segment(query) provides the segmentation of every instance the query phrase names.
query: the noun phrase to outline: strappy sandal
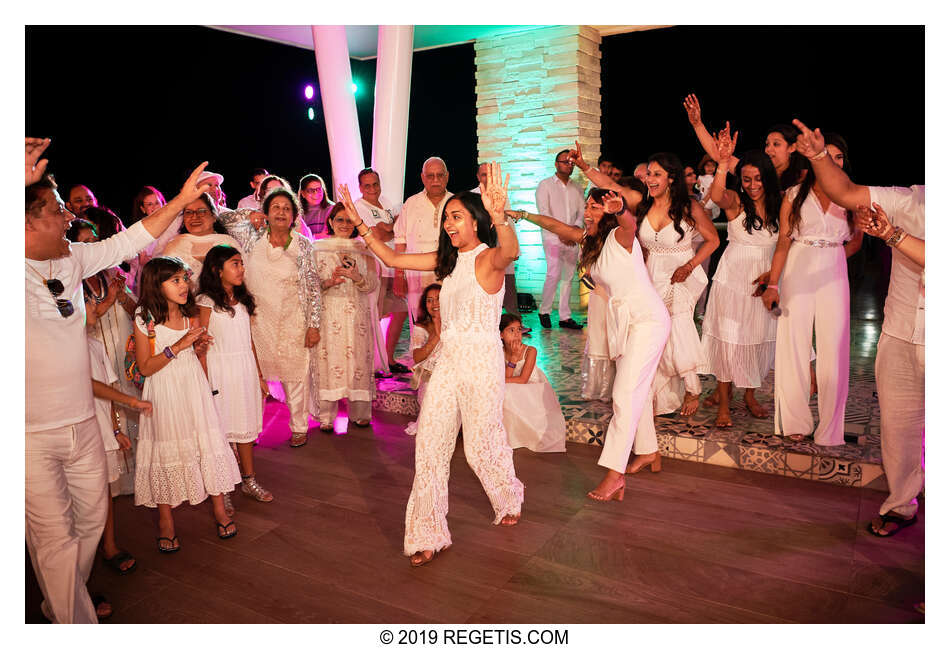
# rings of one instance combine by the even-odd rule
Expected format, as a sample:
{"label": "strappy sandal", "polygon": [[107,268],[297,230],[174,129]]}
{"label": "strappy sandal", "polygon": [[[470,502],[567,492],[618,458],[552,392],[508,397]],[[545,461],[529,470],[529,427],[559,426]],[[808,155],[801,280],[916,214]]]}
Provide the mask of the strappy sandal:
{"label": "strappy sandal", "polygon": [[[889,512],[886,514],[879,516],[881,523],[876,532],[874,528],[873,521],[868,523],[867,529],[872,535],[881,538],[885,538],[893,536],[906,527],[909,527],[917,522],[917,518],[916,514],[911,518],[905,518]],[[897,524],[897,528],[887,531],[884,527],[889,523]]]}
{"label": "strappy sandal", "polygon": [[[121,550],[110,558],[107,558],[103,553],[103,562],[112,569],[119,575],[125,575],[131,573],[136,569],[137,563],[131,554],[124,550]],[[129,560],[133,561],[132,565],[123,570],[121,565]]]}
{"label": "strappy sandal", "polygon": [[[218,529],[217,534],[219,539],[228,539],[236,536],[238,531],[235,524],[233,520],[226,524],[216,523]],[[228,532],[228,528],[233,528],[232,531]]]}
{"label": "strappy sandal", "polygon": [[291,439],[290,446],[294,448],[300,447],[306,445],[308,440],[307,434],[306,432],[298,433],[294,432]]}
{"label": "strappy sandal", "polygon": [[[156,537],[158,549],[161,553],[171,554],[179,551],[181,547],[177,535],[171,538],[167,537]],[[162,546],[162,541],[166,541],[170,544],[168,547]],[[178,545],[174,544],[178,543]]]}
{"label": "strappy sandal", "polygon": [[514,515],[512,514],[508,514],[503,517],[499,523],[499,525],[508,527],[513,526],[519,523],[521,518],[521,514]]}
{"label": "strappy sandal", "polygon": [[[419,551],[410,556],[410,562],[413,567],[420,567],[429,563],[435,559],[437,555],[448,550],[450,546],[448,546],[439,550],[435,550]],[[427,557],[424,554],[428,552],[432,553]]]}

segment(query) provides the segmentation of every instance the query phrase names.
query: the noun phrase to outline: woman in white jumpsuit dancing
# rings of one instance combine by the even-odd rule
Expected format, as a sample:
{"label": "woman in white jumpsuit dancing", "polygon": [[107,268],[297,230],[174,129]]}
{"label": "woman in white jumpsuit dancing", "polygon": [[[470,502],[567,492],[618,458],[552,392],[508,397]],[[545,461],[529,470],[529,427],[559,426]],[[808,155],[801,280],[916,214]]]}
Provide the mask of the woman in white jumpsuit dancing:
{"label": "woman in white jumpsuit dancing", "polygon": [[404,551],[415,567],[430,562],[438,552],[452,545],[447,523],[449,467],[460,425],[462,426],[466,460],[477,475],[494,509],[494,524],[513,525],[520,519],[524,487],[515,474],[511,450],[502,422],[505,378],[502,345],[498,333],[504,290],[504,270],[518,255],[518,241],[503,212],[507,197],[507,178],[503,186],[499,164],[492,163],[480,196],[467,191],[454,196],[444,205],[438,251],[420,254],[398,254],[376,239],[357,213],[345,184],[339,188],[348,216],[373,252],[389,267],[432,272],[443,282],[440,294],[442,351],[421,406],[416,438],[415,477],[407,506]]}
{"label": "woman in white jumpsuit dancing", "polygon": [[[590,269],[588,281],[594,285],[594,291],[602,300],[606,314],[607,344],[609,357],[616,362],[616,375],[612,391],[613,411],[598,464],[606,468],[607,472],[600,484],[586,495],[595,500],[623,500],[625,485],[625,473],[636,473],[649,464],[654,472],[660,470],[660,458],[653,419],[652,388],[654,377],[670,331],[671,321],[669,313],[656,291],[647,273],[638,241],[636,219],[618,194],[594,187],[589,194],[584,215],[585,229],[573,227],[547,216],[518,212],[514,213],[565,239],[581,244],[580,264]],[[633,190],[627,190],[635,205],[642,194]],[[635,450],[636,456],[630,463],[630,451]]]}

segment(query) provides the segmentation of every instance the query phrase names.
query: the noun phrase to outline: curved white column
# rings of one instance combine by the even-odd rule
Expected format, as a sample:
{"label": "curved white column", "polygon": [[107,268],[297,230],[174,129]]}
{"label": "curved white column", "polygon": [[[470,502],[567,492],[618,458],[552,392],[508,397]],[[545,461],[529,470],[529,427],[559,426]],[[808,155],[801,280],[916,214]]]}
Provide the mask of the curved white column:
{"label": "curved white column", "polygon": [[392,202],[400,204],[404,201],[404,188],[413,38],[413,25],[379,25],[378,38],[372,157],[372,166],[379,173],[383,195]]}
{"label": "curved white column", "polygon": [[332,195],[337,198],[336,185],[346,183],[354,196],[359,196],[357,175],[364,165],[355,100],[352,90],[352,78],[345,29],[343,25],[312,25],[311,27],[322,103],[327,132],[332,168],[332,180],[327,179],[333,186]]}

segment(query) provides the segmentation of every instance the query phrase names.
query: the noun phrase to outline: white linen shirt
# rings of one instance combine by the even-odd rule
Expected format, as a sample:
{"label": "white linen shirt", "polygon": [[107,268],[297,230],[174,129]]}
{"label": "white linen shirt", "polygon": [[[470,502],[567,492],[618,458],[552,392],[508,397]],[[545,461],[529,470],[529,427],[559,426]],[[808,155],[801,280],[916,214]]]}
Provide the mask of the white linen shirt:
{"label": "white linen shirt", "polygon": [[393,244],[405,244],[407,253],[418,253],[433,252],[437,250],[441,226],[441,215],[446,202],[454,195],[448,191],[437,206],[433,205],[424,190],[406,199],[394,229]]}
{"label": "white linen shirt", "polygon": [[[542,181],[536,191],[536,201],[538,213],[549,216],[569,225],[584,228],[584,219],[585,202],[582,190],[577,184],[569,180],[566,184],[554,175]],[[555,234],[542,229],[542,241],[546,244],[554,244],[563,245]]]}
{"label": "white linen shirt", "polygon": [[[89,243],[71,243],[69,256],[53,260],[37,261],[25,258],[25,263],[34,270],[25,269],[26,407],[26,433],[53,429],[78,423],[95,415],[89,355],[85,329],[86,317],[82,280],[106,268],[110,268],[134,256],[154,240],[140,221],[127,229],[99,242]],[[52,278],[62,281],[65,291],[57,298],[70,300],[75,312],[66,319],[60,315],[54,298],[39,275],[48,279],[52,263]]]}
{"label": "white linen shirt", "polygon": [[[362,198],[358,199],[354,205],[363,222],[372,227],[380,223],[385,223],[390,224],[394,223],[398,215],[398,211],[394,211],[393,207],[385,197],[381,195],[379,201],[383,208],[381,209]],[[377,257],[381,270],[380,277],[394,277],[394,269],[387,266]],[[394,248],[394,239],[384,243],[393,250]]]}
{"label": "white linen shirt", "polygon": [[[925,345],[925,300],[923,286],[923,269],[895,248],[892,254],[892,262],[888,292],[885,302],[882,332],[899,339],[918,345]],[[910,187],[869,187],[871,201],[880,205],[893,226],[900,227],[910,235],[925,239],[925,185],[915,185]]]}
{"label": "white linen shirt", "polygon": [[239,200],[237,204],[237,209],[252,209],[256,211],[260,209],[260,202],[256,199],[253,193],[247,196],[246,196]]}

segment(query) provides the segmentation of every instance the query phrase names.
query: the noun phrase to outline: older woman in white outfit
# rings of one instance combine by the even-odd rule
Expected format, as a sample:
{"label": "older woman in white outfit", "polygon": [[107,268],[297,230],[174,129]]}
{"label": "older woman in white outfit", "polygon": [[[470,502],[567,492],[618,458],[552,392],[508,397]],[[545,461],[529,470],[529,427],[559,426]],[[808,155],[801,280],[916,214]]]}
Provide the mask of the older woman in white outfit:
{"label": "older woman in white outfit", "polygon": [[214,245],[229,245],[241,252],[240,246],[235,238],[229,235],[223,225],[217,221],[217,208],[209,194],[203,194],[200,198],[186,206],[182,213],[182,223],[180,232],[158,254],[180,258],[187,264],[191,272],[190,281],[193,287],[197,288],[205,255]]}
{"label": "older woman in white outfit", "polygon": [[290,412],[291,446],[298,447],[307,443],[309,389],[310,352],[320,339],[321,293],[312,254],[312,242],[293,228],[302,211],[295,196],[282,186],[270,191],[263,202],[262,209],[267,219],[267,225],[255,226],[251,220],[252,210],[238,210],[219,214],[220,220],[245,251],[246,285],[257,301],[257,313],[252,323],[252,334],[265,380],[281,382]]}

